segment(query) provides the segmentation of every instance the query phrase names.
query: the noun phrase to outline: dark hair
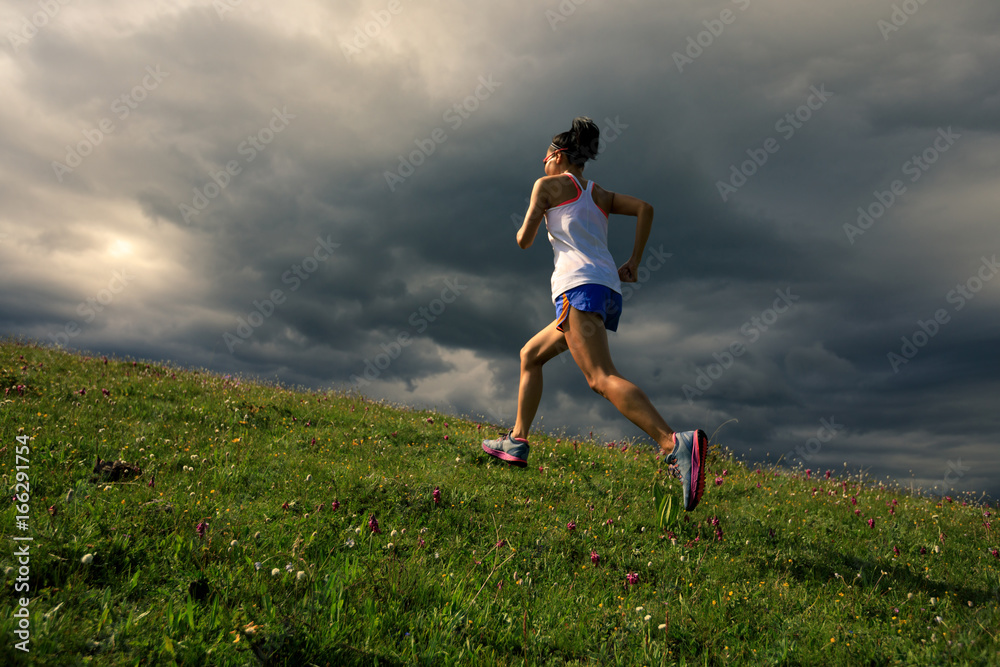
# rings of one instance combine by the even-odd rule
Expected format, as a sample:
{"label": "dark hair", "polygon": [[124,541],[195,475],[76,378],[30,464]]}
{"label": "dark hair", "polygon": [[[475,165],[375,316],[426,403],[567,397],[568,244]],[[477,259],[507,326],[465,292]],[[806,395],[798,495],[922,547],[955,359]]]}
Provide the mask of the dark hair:
{"label": "dark hair", "polygon": [[600,130],[590,117],[581,116],[574,119],[570,130],[556,135],[552,140],[552,144],[557,148],[564,149],[570,162],[577,166],[583,166],[587,160],[596,159],[600,141]]}

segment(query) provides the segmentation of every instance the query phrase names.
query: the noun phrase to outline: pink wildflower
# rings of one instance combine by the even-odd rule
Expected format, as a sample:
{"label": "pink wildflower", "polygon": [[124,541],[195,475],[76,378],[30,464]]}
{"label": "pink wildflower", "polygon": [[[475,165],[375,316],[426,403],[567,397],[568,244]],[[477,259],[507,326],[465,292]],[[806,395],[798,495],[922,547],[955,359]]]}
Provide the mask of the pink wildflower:
{"label": "pink wildflower", "polygon": [[626,579],[627,584],[631,586],[637,584],[639,578],[637,573],[631,572],[627,574]]}
{"label": "pink wildflower", "polygon": [[[593,564],[596,565],[598,564],[600,560],[600,556],[597,552],[592,550],[590,557]],[[994,550],[994,553],[996,553],[996,550]]]}
{"label": "pink wildflower", "polygon": [[875,522],[873,518],[869,518],[867,522],[869,527],[872,528],[874,528],[875,524]]}
{"label": "pink wildflower", "polygon": [[441,496],[440,489],[436,486],[432,493],[433,500],[435,504],[439,504],[441,499]]}
{"label": "pink wildflower", "polygon": [[383,532],[379,529],[379,524],[374,514],[372,514],[369,519],[368,526],[371,533],[376,534]]}
{"label": "pink wildflower", "polygon": [[571,531],[575,530],[576,526],[575,522],[571,521],[567,523],[567,527],[570,532]]}

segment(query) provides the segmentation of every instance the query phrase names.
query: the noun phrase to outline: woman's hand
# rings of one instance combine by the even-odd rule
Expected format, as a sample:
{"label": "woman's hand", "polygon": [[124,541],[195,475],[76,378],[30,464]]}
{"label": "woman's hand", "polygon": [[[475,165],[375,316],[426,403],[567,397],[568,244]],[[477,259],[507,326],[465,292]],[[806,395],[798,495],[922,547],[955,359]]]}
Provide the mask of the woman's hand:
{"label": "woman's hand", "polygon": [[619,277],[622,282],[633,283],[637,281],[638,260],[631,258],[618,269],[618,273]]}

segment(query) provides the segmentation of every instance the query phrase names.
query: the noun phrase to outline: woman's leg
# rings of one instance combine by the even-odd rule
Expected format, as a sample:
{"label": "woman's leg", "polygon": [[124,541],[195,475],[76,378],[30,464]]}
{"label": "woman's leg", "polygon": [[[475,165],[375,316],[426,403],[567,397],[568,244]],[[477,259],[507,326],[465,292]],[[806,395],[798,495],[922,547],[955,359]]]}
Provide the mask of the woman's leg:
{"label": "woman's leg", "polygon": [[672,430],[659,414],[643,391],[622,376],[615,367],[611,359],[606,330],[601,316],[596,313],[580,311],[571,307],[568,322],[564,325],[566,342],[575,361],[582,371],[592,389],[606,398],[626,417],[656,441],[664,455],[673,450]]}
{"label": "woman's leg", "polygon": [[568,349],[564,334],[555,327],[557,322],[553,321],[525,344],[520,353],[520,377],[517,416],[511,437],[527,439],[530,428],[537,411],[543,389],[542,367],[546,362]]}

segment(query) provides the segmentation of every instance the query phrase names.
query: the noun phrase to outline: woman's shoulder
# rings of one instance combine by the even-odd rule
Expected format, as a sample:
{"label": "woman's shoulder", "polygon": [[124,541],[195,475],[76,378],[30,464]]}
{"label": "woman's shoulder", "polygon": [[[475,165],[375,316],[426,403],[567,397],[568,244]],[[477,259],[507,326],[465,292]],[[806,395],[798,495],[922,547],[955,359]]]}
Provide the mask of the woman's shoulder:
{"label": "woman's shoulder", "polygon": [[594,181],[593,183],[592,194],[594,202],[604,211],[610,211],[614,196],[614,193],[602,187]]}

